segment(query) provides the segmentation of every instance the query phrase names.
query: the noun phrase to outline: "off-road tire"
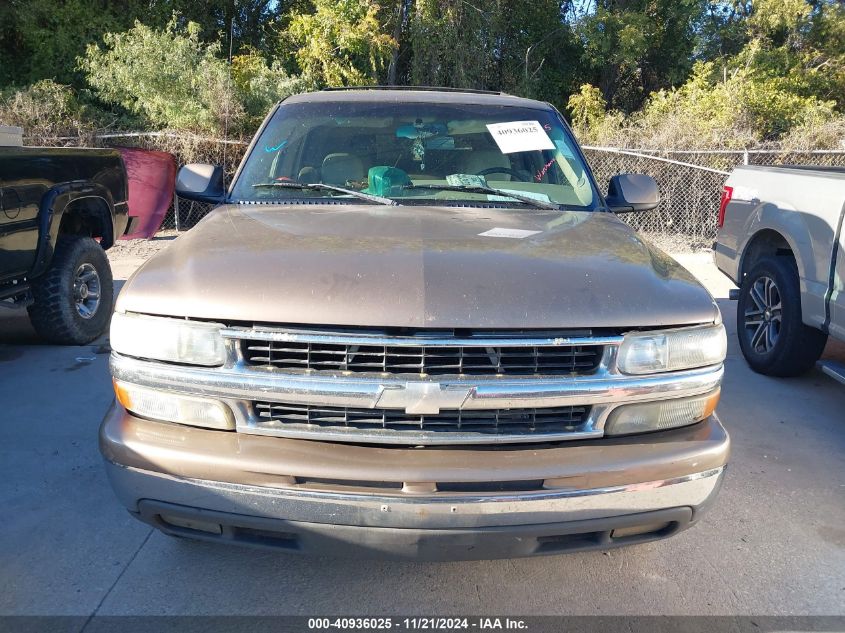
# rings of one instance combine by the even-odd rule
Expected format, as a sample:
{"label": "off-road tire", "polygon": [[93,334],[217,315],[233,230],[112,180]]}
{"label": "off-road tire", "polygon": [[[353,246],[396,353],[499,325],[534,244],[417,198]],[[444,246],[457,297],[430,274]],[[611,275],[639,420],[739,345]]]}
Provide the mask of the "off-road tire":
{"label": "off-road tire", "polygon": [[[807,372],[821,356],[828,336],[818,329],[803,324],[798,270],[794,260],[788,257],[779,256],[765,258],[758,262],[744,279],[741,286],[737,306],[737,333],[742,353],[753,370],[762,374],[781,377],[797,376]],[[779,315],[779,327],[774,342],[766,349],[766,341],[754,347],[753,342],[756,326],[748,322],[754,322],[755,316],[747,316],[747,312],[757,313],[761,297],[761,289],[772,281],[776,291],[773,305],[780,305],[779,309],[768,311],[770,323],[775,315]],[[756,289],[757,302],[751,294]]]}
{"label": "off-road tire", "polygon": [[[31,322],[39,336],[50,343],[64,345],[81,345],[89,343],[104,333],[109,322],[113,304],[113,281],[109,262],[102,247],[90,237],[71,235],[63,235],[58,238],[51,266],[43,275],[33,280],[32,287],[34,302],[28,309]],[[99,278],[99,303],[90,318],[83,318],[77,310],[74,287],[77,271],[85,264],[92,266]]]}

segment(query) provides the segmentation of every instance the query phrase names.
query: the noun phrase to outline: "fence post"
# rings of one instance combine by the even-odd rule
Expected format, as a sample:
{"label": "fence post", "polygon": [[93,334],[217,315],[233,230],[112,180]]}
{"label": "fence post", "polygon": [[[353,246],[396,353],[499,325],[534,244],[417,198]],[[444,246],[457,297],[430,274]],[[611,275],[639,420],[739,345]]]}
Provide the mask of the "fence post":
{"label": "fence post", "polygon": [[173,199],[174,203],[174,208],[175,228],[178,234],[180,230],[179,221],[179,205],[178,196],[174,191],[174,195]]}
{"label": "fence post", "polygon": [[743,157],[744,165],[749,165],[749,153],[747,149],[748,148],[744,148],[743,153]]}

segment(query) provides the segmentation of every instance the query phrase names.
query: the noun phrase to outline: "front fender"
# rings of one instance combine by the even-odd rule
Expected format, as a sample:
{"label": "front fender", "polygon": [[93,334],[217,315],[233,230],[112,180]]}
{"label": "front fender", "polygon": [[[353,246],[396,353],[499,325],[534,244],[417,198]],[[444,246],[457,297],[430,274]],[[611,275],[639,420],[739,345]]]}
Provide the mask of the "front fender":
{"label": "front fender", "polygon": [[[743,234],[747,236],[739,250],[741,257],[738,270],[740,274],[745,270],[746,258],[748,254],[748,247],[763,232],[769,230],[774,231],[783,237],[793,252],[799,269],[799,273],[802,277],[807,270],[806,253],[809,246],[806,240],[802,240],[801,236],[809,236],[809,231],[804,219],[804,215],[799,213],[785,213],[775,205],[767,202],[760,202],[748,217],[745,224]],[[813,268],[812,257],[809,266]]]}
{"label": "front fender", "polygon": [[108,188],[101,184],[88,181],[72,181],[55,185],[48,189],[41,199],[38,218],[39,224],[39,240],[35,262],[31,276],[36,277],[45,271],[52,259],[59,233],[61,222],[65,212],[72,203],[87,199],[98,200],[98,213],[104,229],[101,241],[103,248],[109,248],[113,243],[115,238],[114,215],[115,203],[112,195]]}
{"label": "front fender", "polygon": [[738,271],[740,280],[745,270],[749,247],[759,235],[765,231],[774,231],[782,237],[792,251],[797,265],[800,283],[803,320],[808,325],[819,327],[824,320],[824,300],[825,284],[824,277],[828,271],[815,258],[823,253],[815,253],[812,244],[812,229],[807,222],[814,217],[790,207],[782,202],[776,204],[760,201],[747,219],[744,234],[749,236],[742,245]]}

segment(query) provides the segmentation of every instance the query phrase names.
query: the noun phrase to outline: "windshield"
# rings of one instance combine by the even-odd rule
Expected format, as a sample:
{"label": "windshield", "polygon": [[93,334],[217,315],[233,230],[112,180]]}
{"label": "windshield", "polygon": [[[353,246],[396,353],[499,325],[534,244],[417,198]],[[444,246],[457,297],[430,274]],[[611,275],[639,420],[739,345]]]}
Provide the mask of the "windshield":
{"label": "windshield", "polygon": [[[594,209],[599,203],[590,176],[572,138],[553,110],[488,105],[357,102],[283,103],[264,128],[233,187],[231,200],[257,202],[290,201],[320,198],[345,199],[351,202],[386,200],[402,204],[480,203],[519,207]],[[320,183],[332,187],[303,187]],[[353,191],[371,196],[352,196]]]}

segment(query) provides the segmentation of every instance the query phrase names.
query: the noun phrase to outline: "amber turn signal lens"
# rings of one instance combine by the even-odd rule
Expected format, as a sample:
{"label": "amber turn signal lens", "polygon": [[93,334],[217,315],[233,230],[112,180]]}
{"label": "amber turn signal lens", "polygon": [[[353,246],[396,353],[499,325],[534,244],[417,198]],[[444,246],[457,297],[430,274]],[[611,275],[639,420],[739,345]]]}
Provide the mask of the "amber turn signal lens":
{"label": "amber turn signal lens", "polygon": [[672,429],[690,425],[705,419],[713,414],[719,401],[720,388],[704,395],[620,406],[612,411],[605,426],[605,435],[613,436]]}
{"label": "amber turn signal lens", "polygon": [[233,414],[227,405],[216,400],[152,389],[115,380],[113,381],[116,397],[119,403],[129,411],[139,416],[152,419],[200,427],[224,430],[233,430],[235,426]]}

